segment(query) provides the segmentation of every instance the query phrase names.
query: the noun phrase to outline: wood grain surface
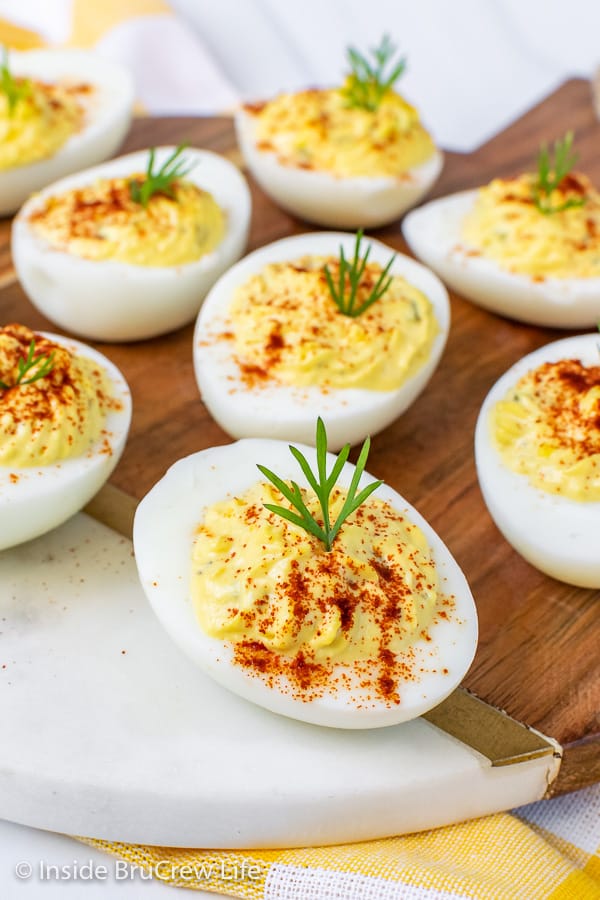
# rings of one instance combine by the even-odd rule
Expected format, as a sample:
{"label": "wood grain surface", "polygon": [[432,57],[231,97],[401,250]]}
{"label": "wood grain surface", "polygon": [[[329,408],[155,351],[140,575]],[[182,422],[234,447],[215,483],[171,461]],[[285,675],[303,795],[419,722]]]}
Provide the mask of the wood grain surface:
{"label": "wood grain surface", "polygon": [[[600,779],[600,630],[598,593],[564,585],[537,572],[507,545],[488,515],[477,484],[473,456],[473,432],[480,405],[495,380],[521,356],[565,333],[521,325],[488,313],[453,295],[451,332],[445,354],[428,387],[408,412],[373,440],[369,471],[384,479],[422,512],[448,545],[470,582],[478,606],[481,636],[477,656],[464,684],[485,700],[558,740],[566,749],[555,792],[573,790]],[[165,337],[130,345],[98,345],[122,370],[133,390],[134,414],[130,439],[112,482],[140,498],[177,458],[211,445],[229,442],[228,436],[213,422],[200,400],[192,370],[191,326]],[[444,171],[432,195],[438,196],[529,168],[541,140],[551,140],[574,128],[581,167],[600,185],[600,127],[594,115],[589,82],[572,80],[472,155],[447,154]],[[138,119],[126,143],[127,150],[188,139],[193,145],[217,151],[240,163],[230,119],[164,119]],[[8,244],[10,222],[0,222],[0,323],[19,321],[35,328],[52,330],[52,325],[33,309],[14,277]],[[279,209],[252,183],[254,208],[249,249],[310,228]],[[372,234],[407,253],[398,223]]]}

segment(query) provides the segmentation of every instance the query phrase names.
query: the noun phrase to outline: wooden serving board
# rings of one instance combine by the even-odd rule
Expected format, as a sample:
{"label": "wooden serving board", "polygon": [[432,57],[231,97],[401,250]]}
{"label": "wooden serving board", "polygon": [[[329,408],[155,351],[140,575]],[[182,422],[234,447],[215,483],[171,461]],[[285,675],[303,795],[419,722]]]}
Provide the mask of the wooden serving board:
{"label": "wooden serving board", "polygon": [[[530,567],[502,538],[488,515],[477,484],[473,456],[473,434],[479,407],[493,382],[520,357],[560,335],[554,331],[520,325],[483,311],[456,296],[452,296],[452,325],[447,350],[429,386],[409,411],[374,440],[368,467],[417,506],[449,546],[470,582],[478,606],[481,636],[477,656],[464,684],[486,701],[557,740],[565,749],[563,762],[552,792],[566,792],[600,780],[600,629],[598,593],[560,584]],[[192,373],[192,326],[166,337],[131,345],[103,345],[102,350],[121,368],[133,391],[134,413],[130,440],[112,483],[140,498],[176,458],[230,440],[205,411]],[[594,113],[589,82],[572,80],[472,155],[448,154],[442,175],[433,192],[437,196],[478,185],[497,175],[513,174],[529,167],[541,141],[553,139],[574,128],[582,169],[600,184],[600,126]],[[187,139],[194,145],[220,152],[240,164],[230,118],[138,119],[124,147],[127,151]],[[54,330],[52,324],[33,309],[14,277],[9,255],[9,222],[0,222],[0,323],[18,321],[38,329]],[[254,207],[249,249],[310,228],[281,211],[251,182]],[[398,223],[373,235],[406,253]]]}

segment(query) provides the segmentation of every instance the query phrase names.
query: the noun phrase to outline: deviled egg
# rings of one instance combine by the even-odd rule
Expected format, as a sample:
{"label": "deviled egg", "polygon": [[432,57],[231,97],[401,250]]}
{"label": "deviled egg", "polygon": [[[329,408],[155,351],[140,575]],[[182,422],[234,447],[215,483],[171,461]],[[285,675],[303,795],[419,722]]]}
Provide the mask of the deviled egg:
{"label": "deviled egg", "polygon": [[490,514],[509,543],[531,564],[556,579],[581,587],[600,588],[600,554],[598,550],[598,531],[600,520],[600,361],[597,333],[569,338],[546,345],[525,357],[505,373],[492,388],[482,406],[476,429],[475,450],[479,483]]}
{"label": "deviled egg", "polygon": [[4,52],[0,85],[0,216],[15,212],[31,193],[70,173],[95,164],[112,155],[121,143],[129,127],[134,99],[133,81],[128,71],[117,64],[93,53],[73,50],[48,49],[23,52]]}
{"label": "deviled egg", "polygon": [[13,223],[12,249],[17,274],[30,299],[48,318],[74,333],[99,340],[126,341],[145,339],[179,328],[195,318],[206,292],[221,274],[242,254],[247,241],[251,203],[246,181],[229,161],[213,153],[180,146],[133,153],[73,175],[46,188],[26,203]]}
{"label": "deviled egg", "polygon": [[453,290],[486,309],[527,323],[560,328],[576,328],[594,326],[600,317],[600,195],[585,175],[570,171],[568,165],[574,163],[569,134],[563,142],[556,143],[553,163],[542,148],[537,174],[527,173],[513,178],[497,179],[480,189],[461,192],[429,203],[409,214],[403,222],[403,234],[413,253],[440,276]]}
{"label": "deviled egg", "polygon": [[278,241],[247,255],[214,285],[199,315],[194,338],[194,369],[203,400],[216,421],[233,437],[272,437],[309,443],[313,440],[315,414],[320,413],[327,425],[330,449],[338,450],[346,440],[356,442],[385,428],[412,403],[427,384],[442,354],[449,328],[449,306],[446,291],[437,278],[422,266],[380,242],[357,235],[327,232],[300,235]]}
{"label": "deviled egg", "polygon": [[318,725],[354,729],[384,727],[414,718],[441,702],[460,682],[473,660],[477,639],[477,618],[473,598],[461,570],[433,529],[398,493],[363,472],[369,446],[365,444],[356,467],[346,462],[349,444],[337,458],[326,452],[326,433],[321,421],[317,429],[317,449],[270,440],[247,440],[203,451],[178,461],[139,504],[134,525],[134,549],[142,586],[160,622],[183,651],[209,675],[228,689],[273,712]]}
{"label": "deviled egg", "polygon": [[107,480],[118,461],[125,445],[131,417],[131,401],[129,389],[119,370],[100,353],[78,342],[51,334],[33,332],[25,326],[13,324],[0,328],[0,550],[39,536],[60,524],[83,507]]}
{"label": "deviled egg", "polygon": [[311,89],[292,94],[283,94],[267,102],[245,105],[235,117],[238,141],[248,168],[265,192],[283,208],[304,219],[324,226],[345,228],[376,227],[393,221],[421,199],[437,178],[444,162],[442,155],[421,123],[417,110],[394,91],[393,86],[404,69],[404,60],[394,61],[395,49],[387,37],[369,59],[351,48],[348,52],[351,70],[341,88]]}

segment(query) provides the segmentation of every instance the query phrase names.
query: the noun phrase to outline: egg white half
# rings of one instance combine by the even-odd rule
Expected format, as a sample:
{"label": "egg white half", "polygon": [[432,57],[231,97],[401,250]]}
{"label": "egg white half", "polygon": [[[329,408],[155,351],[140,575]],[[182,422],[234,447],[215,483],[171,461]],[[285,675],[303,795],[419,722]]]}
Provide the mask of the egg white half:
{"label": "egg white half", "polygon": [[452,290],[488,310],[525,323],[558,328],[578,328],[594,326],[600,317],[600,278],[547,278],[537,282],[534,277],[505,270],[494,260],[473,254],[462,238],[462,225],[467,214],[473,209],[477,195],[477,190],[469,190],[430,202],[408,214],[402,224],[403,235],[415,256],[437,273]]}
{"label": "egg white half", "polygon": [[[109,260],[89,260],[52,247],[46,240],[36,235],[29,225],[29,216],[42,205],[46,197],[93,183],[95,179],[126,176],[146,170],[149,151],[133,153],[65,178],[49,186],[27,202],[14,221],[12,236],[12,251],[17,274],[26,292],[36,307],[50,319],[75,334],[102,341],[129,341],[145,339],[174,330],[193,320],[207,291],[216,280],[242,253],[246,245],[250,218],[251,200],[245,179],[231,163],[217,154],[188,147],[183,156],[194,166],[185,179],[211,193],[226,215],[226,234],[214,250],[196,261],[177,266],[144,266]],[[168,146],[156,149],[155,166],[159,168],[177,148]]]}
{"label": "egg white half", "polygon": [[[208,506],[240,494],[262,478],[256,467],[257,461],[275,470],[283,478],[293,478],[301,485],[307,485],[285,442],[262,440],[243,440],[236,443],[195,453],[175,463],[139,504],[134,523],[134,549],[142,586],[157,616],[175,643],[212,678],[233,692],[276,713],[319,725],[353,729],[382,727],[415,718],[442,701],[459,684],[472,662],[477,642],[477,617],[474,602],[464,575],[444,544],[420,514],[390,487],[380,486],[373,496],[387,502],[421,528],[433,552],[442,592],[454,595],[457,609],[447,621],[441,619],[430,627],[431,643],[421,639],[415,646],[417,655],[416,672],[421,662],[426,671],[416,680],[398,683],[402,703],[389,709],[382,700],[365,699],[361,709],[345,693],[327,694],[308,703],[296,700],[277,687],[272,687],[233,664],[231,645],[206,635],[198,624],[190,595],[191,562],[194,533]],[[348,487],[355,467],[349,463],[344,466],[338,484]],[[316,464],[315,450],[298,444],[313,468]],[[361,485],[374,479],[365,473]],[[336,458],[328,453],[328,469]]]}
{"label": "egg white half", "polygon": [[40,332],[46,337],[77,355],[94,361],[106,372],[112,384],[114,397],[120,402],[120,409],[109,410],[100,437],[85,454],[61,460],[50,465],[21,467],[0,466],[0,550],[14,546],[41,535],[58,526],[84,507],[108,479],[118,462],[125,446],[131,419],[132,409],[130,389],[119,369],[103,355],[85,344],[55,334]]}
{"label": "egg white half", "polygon": [[13,74],[51,83],[66,81],[70,83],[89,83],[96,89],[88,96],[82,97],[81,102],[85,108],[84,125],[50,158],[0,171],[0,215],[7,215],[17,210],[30,194],[50,183],[71,173],[96,164],[112,155],[121,143],[130,125],[134,98],[133,80],[129,72],[121,66],[97,54],[78,50],[49,49],[10,53],[10,67]]}
{"label": "egg white half", "polygon": [[597,365],[599,361],[598,350],[599,336],[591,334],[564,339],[544,346],[524,357],[506,372],[491,389],[481,408],[475,432],[475,456],[480,487],[490,514],[507,541],[530,563],[543,572],[559,580],[581,587],[600,588],[600,502],[580,502],[543,491],[532,485],[527,476],[513,471],[505,465],[492,440],[490,421],[490,411],[525,374],[543,363],[575,358],[587,365]]}
{"label": "egg white half", "polygon": [[421,199],[437,179],[443,166],[443,154],[438,150],[425,162],[396,176],[360,176],[343,178],[324,171],[302,169],[280,163],[275,152],[259,150],[256,140],[256,123],[253,115],[242,109],[237,112],[235,122],[238,142],[248,168],[263,190],[282,208],[305,220],[322,226],[349,229],[378,227],[392,222]]}
{"label": "egg white half", "polygon": [[[330,449],[337,450],[347,441],[355,443],[382,430],[406,410],[426,386],[441,357],[449,331],[450,311],[446,290],[436,276],[410,258],[398,253],[389,272],[403,277],[427,296],[432,305],[439,329],[432,346],[430,355],[423,365],[396,390],[382,391],[359,389],[323,389],[319,386],[297,387],[272,382],[256,387],[245,386],[233,354],[232,342],[217,338],[228,329],[227,315],[236,288],[269,263],[276,261],[292,261],[306,255],[338,255],[341,244],[348,259],[353,255],[356,237],[345,233],[323,232],[299,235],[274,242],[249,254],[219,280],[208,295],[198,318],[194,338],[194,364],[196,377],[204,403],[220,426],[234,437],[267,437],[311,443],[314,439],[316,415],[322,415],[327,428]],[[370,260],[385,266],[395,251],[379,241],[369,238],[365,240],[371,248]]]}

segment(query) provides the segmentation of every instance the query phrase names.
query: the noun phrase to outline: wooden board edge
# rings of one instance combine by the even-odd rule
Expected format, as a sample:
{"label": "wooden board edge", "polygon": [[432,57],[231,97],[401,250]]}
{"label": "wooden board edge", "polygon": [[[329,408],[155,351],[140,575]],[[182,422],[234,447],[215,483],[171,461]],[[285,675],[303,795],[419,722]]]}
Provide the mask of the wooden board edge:
{"label": "wooden board edge", "polygon": [[[458,688],[439,705],[422,717],[436,727],[470,747],[488,759],[493,767],[512,765],[543,757],[562,760],[562,749],[557,742],[511,717],[505,712],[490,705],[465,688]],[[135,498],[108,482],[85,508],[84,512],[128,539],[132,540],[133,522],[137,502]]]}
{"label": "wooden board edge", "polygon": [[4,288],[8,287],[15,283],[17,280],[16,272],[11,264],[9,267],[5,270],[0,272],[0,290]]}
{"label": "wooden board edge", "polygon": [[600,120],[600,68],[596,68],[591,80],[593,104],[597,116]]}

